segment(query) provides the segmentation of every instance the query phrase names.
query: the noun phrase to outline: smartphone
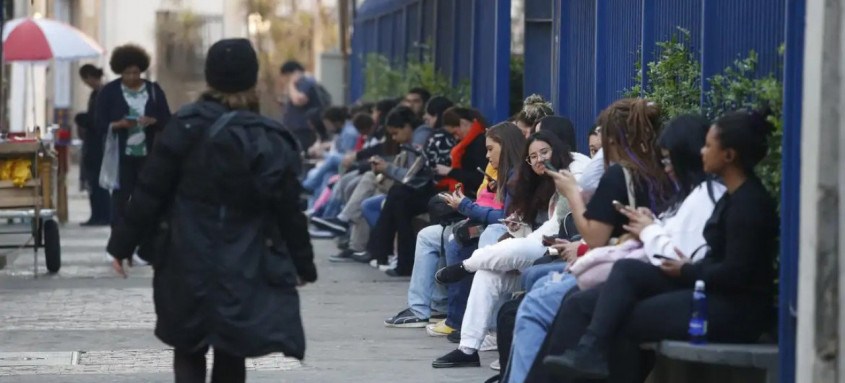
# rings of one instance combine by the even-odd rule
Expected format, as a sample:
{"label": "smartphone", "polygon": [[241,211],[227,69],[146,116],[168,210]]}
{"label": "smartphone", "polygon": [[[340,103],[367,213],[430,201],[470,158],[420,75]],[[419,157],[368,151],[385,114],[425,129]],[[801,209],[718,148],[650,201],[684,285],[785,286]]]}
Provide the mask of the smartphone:
{"label": "smartphone", "polygon": [[556,243],[557,236],[545,236],[544,234],[542,243],[543,241],[544,246],[551,246]]}
{"label": "smartphone", "polygon": [[656,254],[652,256],[657,259],[666,260],[673,260],[673,259],[662,255]]}
{"label": "smartphone", "polygon": [[545,168],[549,171],[553,172],[557,172],[558,171],[549,160],[547,160],[543,163]]}
{"label": "smartphone", "polygon": [[612,202],[613,207],[618,211],[621,211],[625,209],[627,207],[615,199]]}
{"label": "smartphone", "polygon": [[137,121],[139,118],[139,116],[133,115],[128,115],[123,118],[130,121]]}

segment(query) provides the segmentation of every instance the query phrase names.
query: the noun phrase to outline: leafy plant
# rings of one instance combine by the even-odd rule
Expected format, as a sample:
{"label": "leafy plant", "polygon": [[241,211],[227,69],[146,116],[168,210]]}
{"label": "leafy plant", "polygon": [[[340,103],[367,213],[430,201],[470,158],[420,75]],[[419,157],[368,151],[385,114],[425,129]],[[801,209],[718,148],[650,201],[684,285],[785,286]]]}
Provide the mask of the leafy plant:
{"label": "leafy plant", "polygon": [[383,55],[372,53],[365,57],[365,90],[363,98],[368,101],[376,101],[383,98],[400,97],[413,87],[422,87],[428,90],[433,95],[445,96],[457,104],[464,105],[470,105],[470,85],[468,80],[461,80],[457,85],[453,85],[450,79],[436,70],[435,66],[429,55],[423,55],[422,61],[409,56],[404,66],[393,64]]}
{"label": "leafy plant", "polygon": [[690,47],[690,32],[682,28],[678,28],[678,34],[672,36],[670,40],[657,43],[656,60],[651,62],[647,63],[646,77],[647,81],[643,81],[642,63],[639,59],[635,64],[634,86],[624,92],[626,97],[643,97],[660,105],[665,119],[669,119],[688,113],[700,113],[701,89],[701,66],[695,54]]}

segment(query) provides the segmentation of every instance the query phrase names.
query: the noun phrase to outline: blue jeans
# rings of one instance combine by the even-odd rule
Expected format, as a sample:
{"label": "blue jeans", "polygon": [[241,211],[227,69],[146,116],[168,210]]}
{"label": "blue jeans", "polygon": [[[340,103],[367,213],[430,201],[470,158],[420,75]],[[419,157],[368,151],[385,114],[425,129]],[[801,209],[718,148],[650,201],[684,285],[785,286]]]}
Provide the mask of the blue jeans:
{"label": "blue jeans", "polygon": [[433,276],[445,263],[445,255],[441,257],[441,246],[446,244],[451,233],[451,228],[438,225],[431,225],[418,232],[415,251],[415,259],[408,294],[408,304],[413,313],[420,319],[427,319],[431,317],[432,311],[443,313],[447,311],[447,293],[445,287],[436,283]]}
{"label": "blue jeans", "polygon": [[564,273],[559,281],[554,281],[551,275],[542,276],[534,285],[534,289],[526,294],[517,312],[510,358],[503,382],[524,382],[538,352],[538,345],[542,344],[552,324],[566,294],[577,285],[577,280],[572,274]]}
{"label": "blue jeans", "polygon": [[[470,257],[477,248],[491,245],[497,243],[500,237],[507,232],[507,228],[503,225],[499,224],[493,224],[486,227],[479,239],[477,243],[464,246],[453,240],[449,242],[446,251],[446,264],[449,265],[457,264]],[[472,278],[470,277],[456,283],[450,284],[448,288],[448,307],[447,320],[446,324],[453,329],[460,329],[465,311],[472,284]]]}
{"label": "blue jeans", "polygon": [[382,194],[367,198],[362,203],[362,214],[364,218],[367,222],[370,228],[374,228],[377,222],[382,209],[382,205],[386,197],[387,196]]}
{"label": "blue jeans", "polygon": [[532,266],[522,272],[522,280],[525,291],[531,291],[536,286],[543,286],[536,283],[542,278],[549,276],[551,272],[557,272],[562,273],[568,264],[564,262],[555,262],[551,263]]}
{"label": "blue jeans", "polygon": [[302,184],[304,189],[312,195],[312,197],[317,197],[319,192],[328,184],[328,179],[337,173],[342,160],[342,154],[333,153],[328,155],[320,166],[310,170]]}

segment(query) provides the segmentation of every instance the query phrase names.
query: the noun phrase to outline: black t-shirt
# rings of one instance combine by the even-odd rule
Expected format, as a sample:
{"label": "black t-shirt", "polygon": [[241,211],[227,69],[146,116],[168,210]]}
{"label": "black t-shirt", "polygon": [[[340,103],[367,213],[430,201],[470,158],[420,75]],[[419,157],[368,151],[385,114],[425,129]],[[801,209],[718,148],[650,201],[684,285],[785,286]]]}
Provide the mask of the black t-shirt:
{"label": "black t-shirt", "polygon": [[308,76],[304,76],[297,81],[296,85],[297,89],[308,97],[308,102],[301,106],[294,105],[289,97],[285,104],[284,113],[282,117],[282,122],[285,127],[291,130],[309,129],[307,114],[311,109],[322,107],[316,88],[316,80]]}
{"label": "black t-shirt", "polygon": [[[623,215],[616,211],[611,202],[615,200],[627,206],[629,205],[628,195],[623,168],[620,164],[615,164],[610,166],[603,175],[595,192],[592,198],[587,205],[584,215],[587,219],[593,220],[609,224],[613,226],[613,231],[610,237],[618,237],[622,235],[626,232],[622,226],[627,223],[628,219]],[[634,191],[637,207],[642,206],[651,208],[650,203],[650,199],[646,188],[640,186],[637,182],[633,181]]]}

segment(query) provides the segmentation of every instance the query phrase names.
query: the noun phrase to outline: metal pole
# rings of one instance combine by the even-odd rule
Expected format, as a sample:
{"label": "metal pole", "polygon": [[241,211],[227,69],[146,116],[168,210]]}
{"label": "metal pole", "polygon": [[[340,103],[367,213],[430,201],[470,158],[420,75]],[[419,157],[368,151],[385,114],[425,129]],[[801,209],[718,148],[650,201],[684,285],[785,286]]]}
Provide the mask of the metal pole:
{"label": "metal pole", "polygon": [[343,77],[342,91],[343,105],[349,104],[350,100],[349,93],[349,80],[350,74],[349,61],[348,42],[347,38],[349,29],[349,0],[338,0],[339,18],[339,30],[340,52],[342,57]]}
{"label": "metal pole", "polygon": [[[8,125],[6,121],[6,94],[5,77],[6,67],[3,48],[4,44],[0,42],[0,132],[8,132]],[[6,17],[5,12],[6,0],[0,0],[0,34],[5,26]]]}

